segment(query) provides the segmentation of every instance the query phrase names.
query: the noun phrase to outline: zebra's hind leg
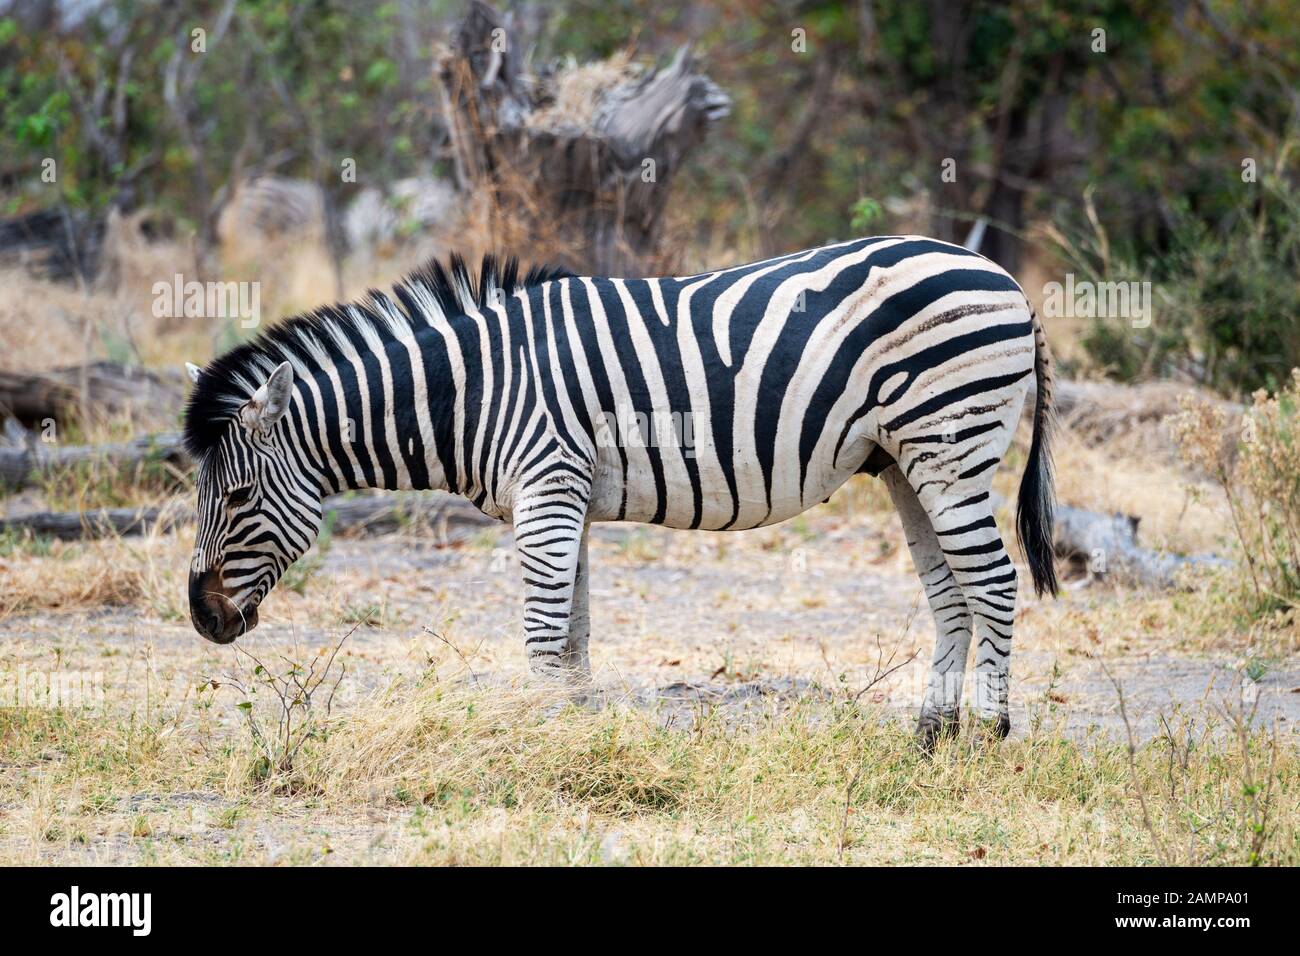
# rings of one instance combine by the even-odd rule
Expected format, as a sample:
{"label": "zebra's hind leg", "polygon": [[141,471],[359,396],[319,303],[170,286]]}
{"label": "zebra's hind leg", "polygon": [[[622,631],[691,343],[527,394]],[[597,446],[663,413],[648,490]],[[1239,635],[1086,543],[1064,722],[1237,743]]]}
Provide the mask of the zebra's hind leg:
{"label": "zebra's hind leg", "polygon": [[936,628],[935,650],[916,732],[918,744],[929,753],[940,738],[956,736],[960,725],[960,702],[972,631],[972,619],[961,587],[953,576],[929,517],[911,486],[896,464],[880,473],[900,517],[914,566],[924,587]]}
{"label": "zebra's hind leg", "polygon": [[948,566],[964,596],[972,621],[975,646],[974,686],[970,697],[977,718],[987,734],[999,739],[1007,737],[1010,729],[1009,706],[1010,659],[1017,592],[1017,573],[994,520],[990,491],[991,479],[979,483],[957,482],[935,496],[920,495]]}

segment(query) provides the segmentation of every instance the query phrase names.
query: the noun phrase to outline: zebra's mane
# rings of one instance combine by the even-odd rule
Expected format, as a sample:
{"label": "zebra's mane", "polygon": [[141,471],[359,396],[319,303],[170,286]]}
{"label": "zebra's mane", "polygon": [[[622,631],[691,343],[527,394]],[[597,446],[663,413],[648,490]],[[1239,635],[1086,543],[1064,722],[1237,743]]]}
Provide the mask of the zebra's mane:
{"label": "zebra's mane", "polygon": [[210,362],[201,372],[186,406],[183,427],[185,448],[196,461],[201,461],[220,440],[229,420],[280,363],[290,361],[297,375],[307,377],[334,363],[352,350],[363,353],[426,327],[437,320],[460,316],[471,310],[482,310],[497,292],[507,294],[551,280],[573,276],[567,269],[536,264],[520,279],[517,258],[485,255],[476,277],[458,254],[451,254],[447,268],[435,258],[394,285],[391,297],[373,288],[358,302],[323,307],[282,321]]}

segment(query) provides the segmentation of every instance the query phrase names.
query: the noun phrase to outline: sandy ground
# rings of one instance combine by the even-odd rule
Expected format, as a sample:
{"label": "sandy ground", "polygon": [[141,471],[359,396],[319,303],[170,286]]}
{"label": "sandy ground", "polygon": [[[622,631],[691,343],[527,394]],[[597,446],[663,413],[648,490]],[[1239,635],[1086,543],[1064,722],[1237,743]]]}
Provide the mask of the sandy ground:
{"label": "sandy ground", "polygon": [[[688,727],[706,709],[743,717],[754,708],[782,708],[798,697],[865,694],[889,719],[914,720],[932,648],[933,629],[892,514],[848,521],[823,508],[798,522],[737,536],[611,525],[595,528],[592,544],[592,652],[599,702],[648,708],[671,727]],[[524,653],[516,631],[520,592],[508,528],[503,525],[446,545],[408,535],[335,540],[303,595],[278,594],[267,602],[260,627],[239,644],[260,660],[309,658],[351,632],[339,656],[348,669],[333,706],[345,709],[395,679],[455,658],[479,682],[513,681],[524,674]],[[1165,722],[1206,722],[1215,712],[1253,710],[1256,720],[1294,742],[1300,727],[1300,664],[1274,661],[1256,681],[1242,681],[1243,661],[1230,654],[1180,652],[1137,620],[1126,626],[1066,627],[1065,620],[1109,621],[1126,596],[1101,587],[1066,593],[1053,604],[1022,598],[1014,661],[1013,734],[1023,736],[1034,721],[1079,740],[1127,733],[1108,671],[1122,683],[1132,727],[1140,738],[1161,734]],[[368,862],[404,860],[421,835],[411,814],[384,809],[322,813],[305,808],[239,822],[239,802],[216,791],[138,792],[113,812],[126,822],[84,842],[64,840],[43,845],[24,830],[31,811],[11,804],[13,826],[0,826],[0,858],[42,862]],[[148,712],[184,707],[199,685],[247,675],[250,659],[233,648],[207,645],[184,620],[156,620],[133,608],[11,617],[0,625],[0,670],[69,670],[102,674],[104,706]],[[122,831],[137,814],[165,824],[170,850]],[[220,729],[236,728],[238,696],[218,691],[212,717]],[[353,619],[364,612],[379,616],[379,624],[354,627]],[[0,758],[0,774],[25,772]]]}
{"label": "sandy ground", "polygon": [[[596,527],[591,545],[594,678],[603,698],[662,708],[669,719],[681,720],[685,704],[742,707],[758,698],[862,692],[901,718],[915,716],[933,645],[933,629],[921,590],[887,515],[863,527],[815,513],[803,524],[728,535],[614,525]],[[340,707],[402,674],[416,673],[434,658],[454,654],[479,681],[515,680],[524,674],[524,653],[516,631],[520,592],[509,531],[502,525],[446,547],[405,535],[335,540],[305,597],[268,601],[260,626],[239,644],[260,659],[309,657],[351,631],[340,656],[350,671],[338,693]],[[1046,602],[1022,596],[1013,662],[1013,733],[1023,734],[1034,719],[1074,737],[1125,733],[1113,677],[1123,688],[1133,729],[1141,738],[1161,733],[1161,720],[1177,713],[1194,720],[1221,709],[1254,709],[1256,722],[1300,734],[1300,661],[1276,661],[1247,681],[1239,654],[1180,652],[1162,635],[1144,635],[1142,621],[1115,633],[1060,626],[1062,616],[1083,615],[1102,620],[1125,596],[1105,588],[1088,588]],[[185,621],[157,621],[126,608],[15,617],[0,623],[0,667],[103,672],[106,700],[173,699],[198,683],[238,672],[249,658],[202,641]],[[354,618],[370,613],[378,623],[352,628]]]}

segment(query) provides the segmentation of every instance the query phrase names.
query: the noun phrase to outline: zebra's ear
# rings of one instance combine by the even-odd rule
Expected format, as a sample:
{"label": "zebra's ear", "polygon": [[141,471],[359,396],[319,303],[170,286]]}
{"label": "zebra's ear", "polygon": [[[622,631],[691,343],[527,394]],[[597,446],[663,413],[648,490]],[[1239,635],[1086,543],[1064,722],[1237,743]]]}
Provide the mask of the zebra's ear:
{"label": "zebra's ear", "polygon": [[287,411],[293,384],[293,371],[290,363],[285,360],[271,374],[267,381],[261,386],[241,409],[241,419],[244,425],[251,430],[267,432],[280,420]]}
{"label": "zebra's ear", "polygon": [[202,370],[199,365],[186,361],[185,366],[191,381],[197,383]]}

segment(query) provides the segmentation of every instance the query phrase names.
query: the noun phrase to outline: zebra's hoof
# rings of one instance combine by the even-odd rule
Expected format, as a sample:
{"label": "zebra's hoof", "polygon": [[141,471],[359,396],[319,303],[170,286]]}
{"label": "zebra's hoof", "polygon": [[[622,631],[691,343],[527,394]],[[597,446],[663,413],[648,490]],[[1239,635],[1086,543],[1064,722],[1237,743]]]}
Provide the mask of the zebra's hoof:
{"label": "zebra's hoof", "polygon": [[975,736],[991,742],[1000,742],[1008,737],[1011,727],[1009,714],[1003,713],[995,717],[979,718],[975,721]]}
{"label": "zebra's hoof", "polygon": [[576,709],[594,712],[602,710],[606,706],[603,692],[596,689],[594,685],[589,682],[570,692],[568,701]]}
{"label": "zebra's hoof", "polygon": [[918,746],[925,755],[932,753],[941,739],[952,739],[957,736],[960,726],[960,715],[958,710],[946,713],[932,711],[922,713],[917,726],[915,737]]}

